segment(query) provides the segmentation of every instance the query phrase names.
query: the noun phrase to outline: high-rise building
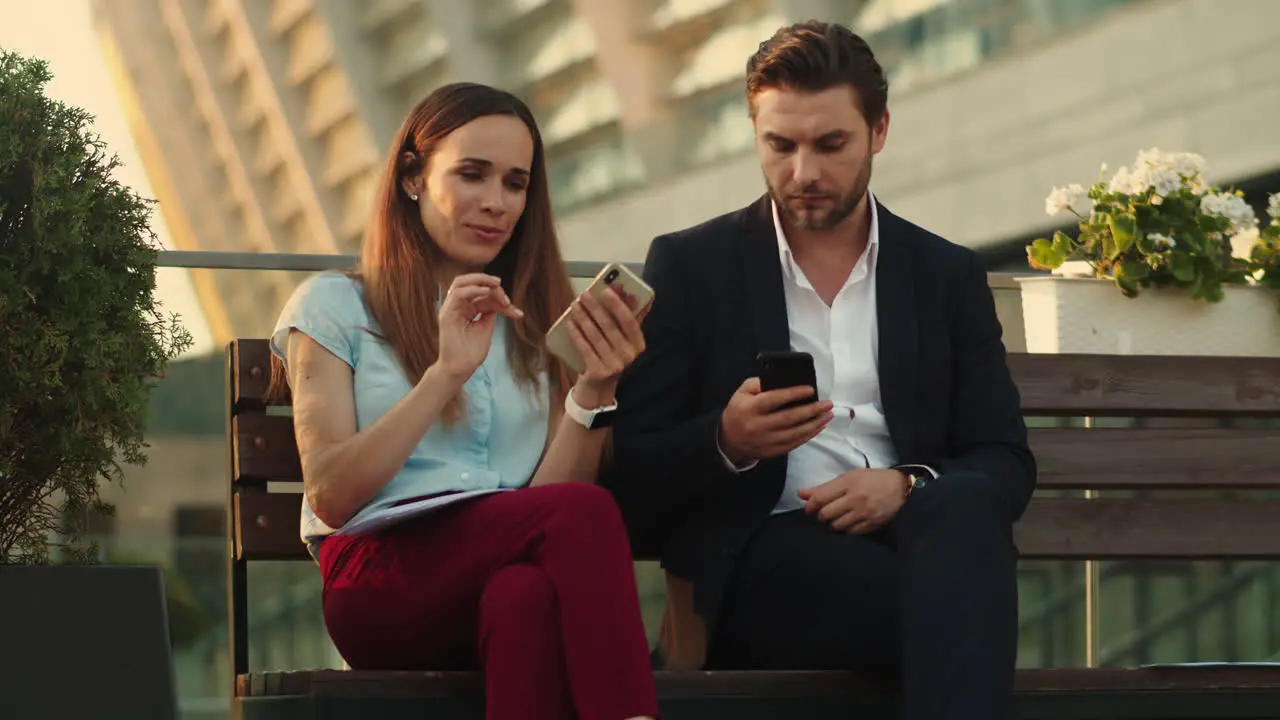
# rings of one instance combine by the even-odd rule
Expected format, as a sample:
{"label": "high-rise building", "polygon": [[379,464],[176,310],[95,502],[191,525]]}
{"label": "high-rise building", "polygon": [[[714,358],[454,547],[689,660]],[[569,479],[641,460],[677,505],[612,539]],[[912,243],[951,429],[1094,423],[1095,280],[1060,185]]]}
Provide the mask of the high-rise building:
{"label": "high-rise building", "polygon": [[[744,62],[761,41],[786,22],[813,17],[842,21],[866,35],[890,73],[890,145],[877,160],[874,189],[892,208],[959,242],[986,248],[1017,241],[1052,224],[1041,212],[1044,194],[1055,184],[1091,180],[1100,162],[1125,163],[1141,147],[1156,145],[1205,153],[1218,177],[1235,181],[1280,168],[1280,138],[1266,130],[1280,114],[1280,64],[1271,35],[1280,7],[1271,0],[1234,0],[1226,12],[1215,0],[473,0],[95,0],[103,43],[175,244],[184,249],[355,253],[386,146],[407,110],[428,91],[448,81],[473,80],[509,88],[530,102],[548,143],[552,192],[567,257],[639,260],[652,236],[745,204],[762,191],[743,94]],[[280,272],[193,271],[193,277],[216,340],[264,333],[299,276]]]}

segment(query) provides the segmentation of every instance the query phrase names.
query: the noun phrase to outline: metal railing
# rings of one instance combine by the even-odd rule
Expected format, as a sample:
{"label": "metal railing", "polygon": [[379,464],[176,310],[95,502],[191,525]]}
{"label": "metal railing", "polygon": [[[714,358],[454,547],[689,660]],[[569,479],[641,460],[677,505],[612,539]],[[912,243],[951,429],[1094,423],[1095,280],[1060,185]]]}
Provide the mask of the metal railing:
{"label": "metal railing", "polygon": [[[158,265],[162,267],[219,270],[258,270],[320,272],[354,267],[359,257],[353,254],[276,253],[243,251],[190,251],[162,250],[159,254]],[[593,278],[606,265],[608,261],[578,260],[566,260],[565,265],[570,276],[576,278]],[[1024,273],[987,273],[990,286],[997,289],[1013,289],[1017,287],[1015,278],[1041,274],[1030,270]],[[622,263],[639,274],[643,268],[643,262],[625,261]]]}
{"label": "metal railing", "polygon": [[[304,254],[237,251],[186,251],[164,250],[159,253],[158,264],[162,267],[198,269],[295,271],[318,272],[350,268],[358,262],[358,256],[353,254]],[[571,261],[564,263],[571,277],[593,277],[606,265],[604,261]],[[641,270],[643,263],[625,262],[628,267],[637,272]]]}

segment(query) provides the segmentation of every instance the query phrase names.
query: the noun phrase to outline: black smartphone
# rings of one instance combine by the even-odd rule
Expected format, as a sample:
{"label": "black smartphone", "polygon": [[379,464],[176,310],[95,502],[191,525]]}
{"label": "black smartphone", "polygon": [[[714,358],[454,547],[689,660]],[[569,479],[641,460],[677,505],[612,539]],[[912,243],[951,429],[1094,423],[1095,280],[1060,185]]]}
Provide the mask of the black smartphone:
{"label": "black smartphone", "polygon": [[812,403],[818,400],[816,391],[817,383],[813,358],[809,353],[793,351],[760,352],[757,357],[758,371],[762,391],[767,391],[799,386],[808,386],[816,389],[812,396],[788,404],[779,409],[786,409]]}

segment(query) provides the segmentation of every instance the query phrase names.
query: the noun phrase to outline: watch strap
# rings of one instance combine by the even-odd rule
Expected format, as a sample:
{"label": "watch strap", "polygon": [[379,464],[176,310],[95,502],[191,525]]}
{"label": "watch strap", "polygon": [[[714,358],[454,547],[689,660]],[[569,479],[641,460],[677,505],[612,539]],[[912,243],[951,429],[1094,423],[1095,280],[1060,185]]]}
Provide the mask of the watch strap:
{"label": "watch strap", "polygon": [[572,389],[566,394],[565,405],[565,412],[573,420],[584,427],[591,430],[610,426],[617,407],[616,401],[610,405],[592,409],[585,409],[574,400]]}

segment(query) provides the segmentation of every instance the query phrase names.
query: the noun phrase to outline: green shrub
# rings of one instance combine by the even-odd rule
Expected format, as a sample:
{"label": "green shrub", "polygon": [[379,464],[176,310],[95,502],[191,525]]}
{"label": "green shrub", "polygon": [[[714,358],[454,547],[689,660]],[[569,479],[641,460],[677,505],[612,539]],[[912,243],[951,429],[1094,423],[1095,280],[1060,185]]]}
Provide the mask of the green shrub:
{"label": "green shrub", "polygon": [[[154,295],[158,244],[149,227],[151,204],[111,177],[118,160],[92,131],[90,114],[45,97],[44,89],[51,76],[46,63],[0,50],[0,329],[0,515],[0,563],[48,563],[51,549],[60,546],[71,560],[91,561],[96,553],[82,541],[75,520],[112,511],[99,497],[100,482],[119,482],[122,463],[143,464],[143,434],[150,390],[168,361],[189,347],[192,339],[173,316],[163,317]],[[65,535],[58,535],[69,519],[74,527]]]}

